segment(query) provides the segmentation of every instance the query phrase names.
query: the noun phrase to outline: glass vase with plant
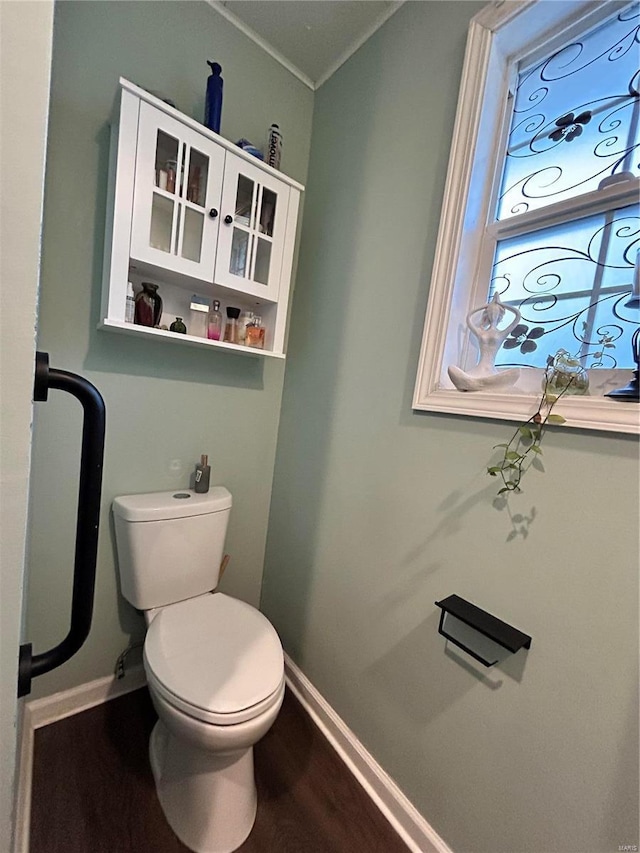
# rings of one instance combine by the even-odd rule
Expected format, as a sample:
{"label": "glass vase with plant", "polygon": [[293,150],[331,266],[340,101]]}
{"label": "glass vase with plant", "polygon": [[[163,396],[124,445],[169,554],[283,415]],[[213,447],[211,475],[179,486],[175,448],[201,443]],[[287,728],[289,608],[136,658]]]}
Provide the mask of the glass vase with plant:
{"label": "glass vase with plant", "polygon": [[613,338],[604,333],[599,340],[596,351],[571,355],[566,349],[560,349],[552,356],[548,356],[542,383],[542,392],[536,411],[525,421],[519,424],[509,441],[493,446],[502,452],[502,457],[498,463],[487,467],[487,472],[490,476],[501,478],[502,485],[497,494],[501,496],[520,491],[520,483],[525,472],[543,453],[541,445],[546,430],[549,424],[562,425],[567,419],[553,411],[558,401],[566,394],[587,394],[589,385],[588,373],[582,363],[583,359],[590,357],[596,359],[590,364],[590,368],[603,366],[602,360],[605,348],[614,348]]}

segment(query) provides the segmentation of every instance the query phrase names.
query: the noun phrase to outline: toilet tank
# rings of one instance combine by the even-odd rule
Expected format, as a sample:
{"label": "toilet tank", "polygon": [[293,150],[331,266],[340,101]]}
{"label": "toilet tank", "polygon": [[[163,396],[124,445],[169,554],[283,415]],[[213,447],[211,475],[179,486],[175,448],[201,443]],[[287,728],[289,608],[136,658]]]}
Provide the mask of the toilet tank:
{"label": "toilet tank", "polygon": [[113,508],[121,589],[125,598],[137,609],[147,610],[190,598],[210,591],[217,586],[232,498],[226,487],[212,487],[206,494],[197,494],[189,489],[118,497],[113,501]]}

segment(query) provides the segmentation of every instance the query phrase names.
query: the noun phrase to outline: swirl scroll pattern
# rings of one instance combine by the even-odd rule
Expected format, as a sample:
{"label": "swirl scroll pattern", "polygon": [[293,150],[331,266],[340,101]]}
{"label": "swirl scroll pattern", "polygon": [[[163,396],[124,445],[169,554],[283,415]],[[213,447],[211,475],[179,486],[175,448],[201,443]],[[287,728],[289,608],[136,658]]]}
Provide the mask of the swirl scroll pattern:
{"label": "swirl scroll pattern", "polygon": [[583,358],[584,366],[591,368],[632,368],[631,337],[640,320],[638,307],[628,306],[640,242],[640,205],[633,205],[620,210],[605,213],[502,241],[498,245],[493,269],[490,294],[499,293],[501,300],[519,309],[523,318],[499,353],[495,364],[506,367],[544,367],[547,356],[562,348]]}
{"label": "swirl scroll pattern", "polygon": [[498,220],[597,189],[603,178],[625,172],[640,174],[640,73],[638,69],[638,54],[640,38],[640,10],[634,3],[582,39],[569,43],[519,76],[508,140],[507,153],[498,207]]}

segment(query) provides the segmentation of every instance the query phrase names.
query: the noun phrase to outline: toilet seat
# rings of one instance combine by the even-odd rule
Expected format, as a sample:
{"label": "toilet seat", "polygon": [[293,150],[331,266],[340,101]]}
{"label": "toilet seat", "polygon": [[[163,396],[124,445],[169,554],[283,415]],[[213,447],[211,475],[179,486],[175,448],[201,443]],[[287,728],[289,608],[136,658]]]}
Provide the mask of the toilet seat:
{"label": "toilet seat", "polygon": [[216,725],[231,725],[249,720],[264,712],[280,699],[284,681],[284,661],[282,647],[276,631],[264,615],[246,603],[215,592],[164,607],[154,618],[149,626],[144,647],[144,662],[150,687],[168,703],[192,717]]}
{"label": "toilet seat", "polygon": [[210,725],[224,727],[249,722],[266,712],[281,701],[285,686],[284,675],[279,686],[271,695],[261,702],[248,708],[232,713],[219,714],[191,705],[169,691],[154,678],[153,674],[147,670],[147,682],[150,689],[161,699],[173,708],[194,719]]}

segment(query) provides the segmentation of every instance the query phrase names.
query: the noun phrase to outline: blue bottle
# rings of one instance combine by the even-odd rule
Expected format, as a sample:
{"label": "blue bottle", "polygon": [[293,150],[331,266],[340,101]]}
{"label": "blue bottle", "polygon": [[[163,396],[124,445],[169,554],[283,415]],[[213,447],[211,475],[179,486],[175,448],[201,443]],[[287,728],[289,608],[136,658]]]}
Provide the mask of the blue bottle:
{"label": "blue bottle", "polygon": [[223,79],[221,76],[222,69],[220,64],[213,62],[207,61],[212,73],[208,78],[207,85],[205,107],[205,118],[204,123],[206,127],[217,133],[220,133],[220,127],[223,93]]}

